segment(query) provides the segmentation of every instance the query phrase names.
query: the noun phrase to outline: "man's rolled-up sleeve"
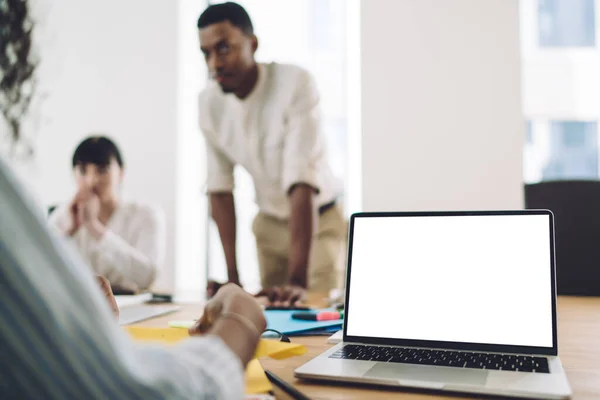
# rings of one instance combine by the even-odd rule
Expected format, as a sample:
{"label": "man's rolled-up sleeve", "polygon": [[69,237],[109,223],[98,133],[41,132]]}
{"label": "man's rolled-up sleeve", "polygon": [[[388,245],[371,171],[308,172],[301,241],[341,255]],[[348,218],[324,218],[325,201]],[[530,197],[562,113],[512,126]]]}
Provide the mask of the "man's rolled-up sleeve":
{"label": "man's rolled-up sleeve", "polygon": [[234,188],[234,164],[224,155],[222,151],[212,144],[210,140],[206,139],[205,141],[206,145],[207,169],[206,189],[208,193],[223,192],[232,192]]}

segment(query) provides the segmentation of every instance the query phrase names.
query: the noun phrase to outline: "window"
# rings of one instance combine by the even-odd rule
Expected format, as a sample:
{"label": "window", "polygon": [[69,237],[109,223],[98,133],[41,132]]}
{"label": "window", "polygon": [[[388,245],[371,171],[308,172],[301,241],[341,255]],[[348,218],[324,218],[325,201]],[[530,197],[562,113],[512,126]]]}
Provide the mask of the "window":
{"label": "window", "polygon": [[527,183],[552,180],[575,179],[598,179],[598,137],[597,122],[585,121],[532,121],[531,126],[531,141],[526,145],[525,156],[525,179]]}
{"label": "window", "polygon": [[309,14],[308,18],[309,22],[308,37],[310,49],[324,51],[336,51],[336,43],[335,42],[336,36],[331,34],[330,22],[335,20],[336,16],[333,14],[332,1],[330,0],[306,0]]}
{"label": "window", "polygon": [[595,15],[595,0],[539,0],[538,9],[539,45],[542,47],[591,47],[595,46],[596,40]]}
{"label": "window", "polygon": [[598,1],[592,0],[521,0],[521,33],[523,69],[523,102],[525,118],[529,120],[527,126],[524,153],[524,179],[526,183],[554,180],[579,179],[600,179],[598,160],[598,123],[600,116],[597,106],[600,102],[598,71],[600,67],[600,50],[596,46],[597,30],[596,17]]}

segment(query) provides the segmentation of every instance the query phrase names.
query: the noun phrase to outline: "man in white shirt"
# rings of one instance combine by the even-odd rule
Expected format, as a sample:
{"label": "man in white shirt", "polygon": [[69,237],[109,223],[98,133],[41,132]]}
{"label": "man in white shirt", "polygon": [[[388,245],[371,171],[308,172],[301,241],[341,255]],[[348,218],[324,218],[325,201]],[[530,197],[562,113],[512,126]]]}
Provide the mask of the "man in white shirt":
{"label": "man in white shirt", "polygon": [[[210,75],[214,80],[200,96],[200,125],[206,140],[208,170],[207,185],[213,217],[218,227],[225,254],[229,281],[239,284],[235,246],[236,228],[233,191],[234,187],[233,171],[235,165],[242,165],[253,178],[259,212],[253,224],[256,240],[263,292],[273,301],[294,302],[302,298],[306,289],[326,293],[337,284],[335,266],[345,234],[345,224],[336,200],[340,193],[340,187],[328,164],[319,108],[319,96],[313,79],[308,72],[296,66],[273,63],[267,64],[256,63],[254,56],[258,44],[249,15],[239,4],[229,2],[209,6],[199,18],[198,23],[201,50],[205,57]],[[213,283],[207,288],[210,296],[219,286]]]}

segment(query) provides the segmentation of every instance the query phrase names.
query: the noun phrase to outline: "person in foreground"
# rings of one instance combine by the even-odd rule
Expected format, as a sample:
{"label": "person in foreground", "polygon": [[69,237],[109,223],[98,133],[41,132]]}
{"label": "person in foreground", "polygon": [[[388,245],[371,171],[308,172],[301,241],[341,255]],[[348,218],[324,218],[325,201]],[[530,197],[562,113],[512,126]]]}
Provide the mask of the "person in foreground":
{"label": "person in foreground", "polygon": [[[336,200],[340,193],[340,186],[328,163],[320,113],[319,96],[314,79],[307,71],[297,66],[277,63],[257,63],[254,56],[259,44],[250,18],[241,5],[229,2],[209,6],[198,19],[200,46],[213,81],[200,95],[200,125],[206,140],[207,158],[207,185],[213,217],[218,228],[225,255],[229,282],[240,284],[236,256],[236,221],[233,192],[234,186],[233,170],[235,165],[242,165],[253,178],[259,212],[253,224],[263,290],[259,295],[266,295],[273,301],[291,303],[302,298],[307,290],[328,294],[336,285],[336,263],[345,237],[345,222]],[[219,283],[211,282],[207,290],[209,297],[218,287]]]}
{"label": "person in foreground", "polygon": [[164,261],[165,247],[165,221],[161,210],[151,205],[122,200],[119,190],[123,180],[125,164],[117,145],[111,139],[101,136],[91,136],[82,141],[75,150],[72,160],[72,167],[77,187],[77,191],[68,204],[60,207],[50,215],[50,223],[73,242],[80,253],[96,274],[106,277],[113,287],[133,291],[147,289],[153,282]]}
{"label": "person in foreground", "polygon": [[253,356],[261,333],[266,325],[262,310],[254,298],[235,285],[224,286],[208,304],[198,326],[191,330],[191,334],[204,333],[204,337],[193,337],[175,345],[151,345],[136,343],[118,326],[107,297],[111,297],[103,279],[99,284],[78,253],[51,229],[35,204],[0,157],[0,313],[2,320],[0,329],[0,399],[42,399],[231,399],[242,398],[244,385],[243,368]]}

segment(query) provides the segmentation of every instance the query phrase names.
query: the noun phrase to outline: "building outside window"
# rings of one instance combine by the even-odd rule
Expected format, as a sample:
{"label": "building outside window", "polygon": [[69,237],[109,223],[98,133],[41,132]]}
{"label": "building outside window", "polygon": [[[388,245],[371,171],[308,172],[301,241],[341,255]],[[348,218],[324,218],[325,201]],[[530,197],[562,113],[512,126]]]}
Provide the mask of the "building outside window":
{"label": "building outside window", "polygon": [[538,16],[539,20],[539,44],[543,47],[586,47],[595,46],[596,40],[595,5],[595,0],[539,0],[538,8],[539,12]]}
{"label": "building outside window", "polygon": [[528,139],[526,145],[526,182],[533,182],[572,179],[598,179],[599,175],[598,164],[598,131],[596,122],[582,121],[553,121],[541,122],[529,122]]}
{"label": "building outside window", "polygon": [[599,179],[598,121],[600,117],[600,52],[597,46],[598,28],[598,3],[594,0],[521,0],[521,31],[523,66],[523,94],[524,114],[527,121],[526,137],[524,141],[524,179],[526,183],[554,180],[585,179]]}

